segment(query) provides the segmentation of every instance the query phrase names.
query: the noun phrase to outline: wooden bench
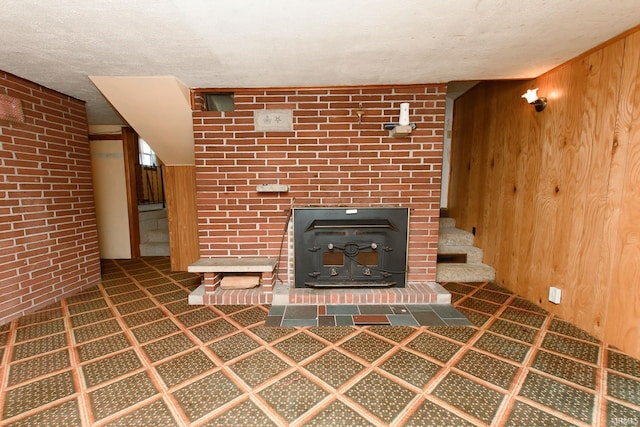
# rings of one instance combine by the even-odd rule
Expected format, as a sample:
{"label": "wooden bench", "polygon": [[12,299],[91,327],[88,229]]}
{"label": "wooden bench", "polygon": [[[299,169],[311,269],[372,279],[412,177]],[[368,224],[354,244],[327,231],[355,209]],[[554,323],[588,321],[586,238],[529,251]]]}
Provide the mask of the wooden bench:
{"label": "wooden bench", "polygon": [[260,281],[264,292],[272,292],[275,277],[274,276],[275,269],[278,260],[274,257],[213,257],[209,258],[201,258],[188,267],[188,272],[203,273],[203,280],[201,283],[205,285],[205,292],[212,292],[219,286],[224,274],[235,273],[261,273]]}

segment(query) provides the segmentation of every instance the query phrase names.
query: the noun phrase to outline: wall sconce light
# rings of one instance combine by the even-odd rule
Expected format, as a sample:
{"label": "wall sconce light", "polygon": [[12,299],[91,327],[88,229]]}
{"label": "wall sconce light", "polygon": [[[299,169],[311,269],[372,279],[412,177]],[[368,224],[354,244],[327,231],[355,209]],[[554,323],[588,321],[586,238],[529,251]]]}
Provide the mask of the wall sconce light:
{"label": "wall sconce light", "polygon": [[409,103],[400,103],[400,112],[399,123],[384,123],[383,128],[389,131],[389,136],[396,137],[401,137],[408,136],[417,127],[415,123],[410,123],[409,116]]}
{"label": "wall sconce light", "polygon": [[354,112],[357,117],[358,121],[358,124],[361,124],[362,120],[362,118],[365,114],[365,110],[363,108],[362,103],[359,103],[358,108],[359,109]]}
{"label": "wall sconce light", "polygon": [[539,97],[537,94],[538,88],[530,89],[524,94],[521,97],[526,99],[528,103],[534,105],[536,112],[540,112],[544,110],[547,104],[547,98],[543,97]]}

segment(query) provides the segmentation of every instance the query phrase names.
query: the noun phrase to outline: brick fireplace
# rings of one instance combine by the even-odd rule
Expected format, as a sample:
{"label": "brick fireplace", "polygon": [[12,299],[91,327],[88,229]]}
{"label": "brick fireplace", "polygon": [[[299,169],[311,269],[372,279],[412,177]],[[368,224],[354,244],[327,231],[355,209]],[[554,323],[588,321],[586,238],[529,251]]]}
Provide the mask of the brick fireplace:
{"label": "brick fireplace", "polygon": [[[204,105],[205,93],[217,91],[210,89],[192,90],[195,146],[197,202],[200,257],[273,257],[279,259],[274,282],[294,286],[294,258],[291,211],[296,208],[407,208],[409,213],[406,284],[408,292],[427,292],[428,284],[435,283],[446,84],[425,85],[372,87],[349,87],[314,89],[257,89],[219,90],[234,93],[234,111],[206,111]],[[291,129],[256,131],[256,117],[267,111],[290,111]],[[271,303],[271,288],[262,286],[248,291],[215,291],[236,299],[235,303]],[[391,136],[384,124],[398,121],[400,103],[409,102],[409,120],[417,125],[409,136]],[[205,303],[222,303],[211,295],[205,295]],[[380,289],[375,292],[390,293],[391,289]]]}

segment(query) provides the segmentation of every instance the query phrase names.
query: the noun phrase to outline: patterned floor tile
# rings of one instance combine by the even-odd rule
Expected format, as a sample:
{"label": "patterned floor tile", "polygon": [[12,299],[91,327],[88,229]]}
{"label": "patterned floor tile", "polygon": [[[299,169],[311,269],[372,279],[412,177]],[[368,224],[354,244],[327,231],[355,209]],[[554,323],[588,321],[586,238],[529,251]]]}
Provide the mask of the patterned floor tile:
{"label": "patterned floor tile", "polygon": [[131,328],[165,318],[166,316],[162,310],[158,308],[154,308],[147,310],[125,316],[123,318],[126,324]]}
{"label": "patterned floor tile", "polygon": [[188,312],[194,309],[194,306],[189,304],[188,300],[177,300],[179,301],[174,301],[170,303],[164,304],[164,307],[172,313],[172,314],[177,315]]}
{"label": "patterned floor tile", "polygon": [[268,350],[263,350],[229,366],[234,373],[235,373],[247,384],[251,387],[255,387],[270,378],[280,373],[290,366]]}
{"label": "patterned floor tile", "polygon": [[425,400],[416,410],[407,421],[404,425],[407,427],[441,427],[445,426],[456,427],[473,427],[475,424],[469,422],[461,418],[442,407],[435,404],[429,400]]}
{"label": "patterned floor tile", "polygon": [[172,292],[158,295],[154,296],[161,304],[166,304],[177,301],[183,301],[189,298],[189,292],[185,290],[180,290]]}
{"label": "patterned floor tile", "polygon": [[586,343],[562,336],[550,333],[545,336],[541,347],[576,358],[595,364],[598,362],[600,348],[596,345]]}
{"label": "patterned floor tile", "polygon": [[135,328],[131,330],[138,342],[142,344],[147,342],[170,334],[179,331],[178,327],[171,319],[166,319]]}
{"label": "patterned floor tile", "polygon": [[356,355],[369,362],[373,362],[381,357],[385,353],[390,350],[393,346],[386,342],[365,333],[361,333],[349,339],[340,345],[340,347]]}
{"label": "patterned floor tile", "polygon": [[594,343],[599,343],[599,340],[595,338],[586,332],[580,329],[568,322],[563,321],[559,319],[553,319],[549,327],[550,331],[567,336]]}
{"label": "patterned floor tile", "polygon": [[378,335],[398,343],[400,342],[416,331],[416,328],[407,326],[372,326],[367,329],[377,335]]}
{"label": "patterned floor tile", "polygon": [[151,426],[160,426],[167,427],[180,425],[175,420],[166,404],[161,400],[156,400],[156,401],[132,412],[108,424],[109,427]]}
{"label": "patterned floor tile", "polygon": [[[415,393],[384,377],[375,372],[371,372],[347,391],[346,390],[345,395],[385,422],[389,423],[394,420],[416,395]],[[376,393],[371,393],[371,390],[376,390]]]}
{"label": "patterned floor tile", "polygon": [[9,374],[8,385],[14,385],[40,376],[58,371],[70,367],[69,351],[65,349],[54,353],[51,353],[11,365],[9,369]]}
{"label": "patterned floor tile", "polygon": [[522,324],[537,328],[540,328],[545,321],[546,317],[540,314],[537,314],[515,308],[509,307],[504,310],[500,316],[501,318],[513,321]]}
{"label": "patterned floor tile", "polygon": [[594,396],[590,394],[547,377],[531,372],[530,372],[526,378],[524,383],[520,391],[520,395],[554,409],[584,422],[588,423],[592,422],[594,402]]}
{"label": "patterned floor tile", "polygon": [[208,307],[204,307],[199,309],[195,310],[182,314],[176,316],[187,328],[210,321],[218,317],[219,316]]}
{"label": "patterned floor tile", "polygon": [[139,373],[97,389],[89,393],[89,399],[94,417],[99,420],[135,404],[156,394],[157,391],[149,377],[144,371]]}
{"label": "patterned floor tile", "polygon": [[537,330],[520,324],[498,319],[489,328],[489,330],[498,334],[521,341],[529,344],[533,343],[538,333]]}
{"label": "patterned floor tile", "polygon": [[133,350],[128,351],[93,362],[83,366],[82,367],[83,374],[87,387],[92,387],[136,370],[142,368],[142,364]]}
{"label": "patterned floor tile", "polygon": [[608,368],[634,377],[640,378],[640,360],[632,358],[624,354],[617,352],[613,351],[609,351],[608,364]]}
{"label": "patterned floor tile", "polygon": [[256,306],[249,309],[237,312],[230,315],[229,317],[233,319],[245,327],[261,322],[265,320],[267,316],[267,312]]}
{"label": "patterned floor tile", "polygon": [[481,289],[477,291],[473,294],[473,297],[493,302],[495,303],[502,304],[508,300],[512,296],[507,294],[490,291],[485,289]]}
{"label": "patterned floor tile", "polygon": [[465,294],[463,295],[469,294],[475,290],[476,288],[472,286],[467,285],[460,283],[453,282],[449,282],[442,285],[447,290],[451,292],[455,292],[459,294]]}
{"label": "patterned floor tile", "polygon": [[513,361],[521,363],[524,359],[530,349],[530,346],[517,342],[508,339],[492,333],[486,332],[477,340],[474,346],[478,348]]}
{"label": "patterned floor tile", "polygon": [[500,285],[494,282],[490,282],[485,285],[484,288],[485,289],[497,292],[499,292],[507,294],[513,294],[513,292],[512,292]]}
{"label": "patterned floor tile", "polygon": [[113,335],[102,339],[90,342],[76,347],[79,357],[80,362],[85,362],[95,358],[101,357],[127,348],[131,345],[124,334],[120,332],[120,334]]}
{"label": "patterned floor tile", "polygon": [[597,373],[596,368],[573,360],[569,359],[541,350],[537,354],[533,363],[532,367],[539,370],[590,389],[595,390]]}
{"label": "patterned floor tile", "polygon": [[630,379],[610,372],[607,377],[607,393],[608,395],[631,403],[640,407],[640,380]]}
{"label": "patterned floor tile", "polygon": [[116,320],[114,319],[97,323],[84,327],[73,330],[76,343],[81,343],[106,336],[107,335],[114,334],[118,332],[122,332],[122,329]]}
{"label": "patterned floor tile", "polygon": [[138,285],[134,283],[127,279],[128,280],[120,280],[116,283],[114,280],[111,285],[105,284],[105,291],[110,297],[115,295],[138,291],[139,289]]}
{"label": "patterned floor tile", "polygon": [[498,311],[501,306],[497,304],[491,303],[480,299],[472,298],[468,298],[461,302],[459,306],[467,308],[481,312],[487,314],[492,315]]}
{"label": "patterned floor tile", "polygon": [[258,343],[245,334],[241,332],[222,339],[213,343],[208,346],[223,362],[227,362],[252,351],[260,347]]}
{"label": "patterned floor tile", "polygon": [[607,426],[625,426],[634,427],[640,425],[640,410],[633,409],[615,402],[607,401],[606,416]]}
{"label": "patterned floor tile", "polygon": [[151,362],[154,363],[194,347],[196,345],[182,333],[178,333],[142,346],[143,350]]}
{"label": "patterned floor tile", "polygon": [[117,305],[127,303],[146,298],[146,293],[138,289],[132,292],[114,295],[110,297],[113,304]]}
{"label": "patterned floor tile", "polygon": [[[48,322],[52,320],[58,319],[63,317],[63,313],[61,308],[55,308],[51,309],[44,309],[22,317],[17,320],[17,327],[28,326],[37,323]],[[9,324],[7,324],[2,326],[8,328]]]}
{"label": "patterned floor tile", "polygon": [[79,327],[109,319],[115,317],[109,308],[104,308],[104,309],[82,313],[71,317],[71,322],[73,327]]}
{"label": "patterned floor tile", "polygon": [[301,332],[274,345],[274,347],[291,358],[296,362],[300,362],[309,357],[324,349],[325,345],[305,334]]}
{"label": "patterned floor tile", "polygon": [[5,398],[3,412],[3,418],[9,418],[39,407],[71,395],[76,391],[74,385],[72,372],[67,371],[51,376],[47,377],[7,391]]}
{"label": "patterned floor tile", "polygon": [[511,306],[533,312],[539,313],[545,315],[549,313],[539,306],[525,299],[519,297],[515,299],[510,303]]}
{"label": "patterned floor tile", "polygon": [[477,327],[481,327],[485,325],[490,318],[491,320],[491,316],[477,312],[478,311],[468,310],[458,306],[458,309],[471,323]]}
{"label": "patterned floor tile", "polygon": [[419,388],[423,388],[443,367],[405,350],[401,350],[392,356],[379,367],[381,369]]}
{"label": "patterned floor tile", "polygon": [[518,366],[499,360],[473,350],[469,350],[455,366],[455,367],[476,377],[507,390],[509,389],[519,369]]}
{"label": "patterned floor tile", "polygon": [[338,326],[336,327],[313,327],[309,328],[309,331],[330,342],[335,343],[339,341],[349,335],[353,333],[356,329],[351,326]]}
{"label": "patterned floor tile", "polygon": [[156,366],[157,371],[168,388],[171,388],[188,379],[199,375],[216,367],[216,365],[205,353],[200,350],[196,350],[182,355]]}
{"label": "patterned floor tile", "polygon": [[356,426],[360,427],[375,426],[352,409],[340,401],[336,400],[303,425],[306,427],[329,427],[342,426],[347,427]]}
{"label": "patterned floor tile", "polygon": [[433,391],[433,395],[441,399],[488,424],[491,423],[504,397],[503,395],[482,385],[452,372],[443,379]]}
{"label": "patterned floor tile", "polygon": [[228,315],[238,311],[246,309],[252,306],[248,305],[216,305],[215,308],[223,313]]}
{"label": "patterned floor tile", "polygon": [[181,290],[181,286],[171,283],[165,283],[161,285],[157,286],[148,286],[151,285],[147,282],[144,282],[145,288],[147,291],[153,295],[158,295],[176,291]]}
{"label": "patterned floor tile", "polygon": [[12,358],[13,361],[17,361],[26,358],[54,351],[65,347],[68,345],[66,335],[67,334],[61,333],[60,334],[50,335],[45,337],[15,345]]}
{"label": "patterned floor tile", "polygon": [[238,405],[234,406],[229,410],[216,417],[202,426],[207,427],[254,427],[258,426],[262,427],[277,426],[258,406],[249,399],[248,399]]}
{"label": "patterned floor tile", "polygon": [[156,307],[156,304],[152,300],[148,299],[139,300],[122,304],[116,306],[117,311],[123,316],[129,314],[137,312]]}
{"label": "patterned floor tile", "polygon": [[354,360],[335,350],[332,350],[321,356],[305,366],[306,369],[327,384],[336,389],[340,387],[363,369],[364,365]]}
{"label": "patterned floor tile", "polygon": [[[640,362],[613,348],[601,351],[601,342],[494,283],[443,283],[453,293],[454,307],[438,307],[440,319],[446,318],[448,310],[471,321],[472,327],[353,326],[353,313],[344,314],[335,324],[349,320],[349,326],[291,328],[264,326],[270,305],[189,306],[187,295],[200,284],[200,274],[171,273],[169,257],[155,257],[135,260],[102,260],[102,283],[0,327],[0,374],[6,381],[0,387],[1,425],[77,425],[86,415],[98,425],[281,425],[295,419],[294,425],[471,425],[457,415],[463,412],[493,425],[528,425],[561,426],[576,424],[640,425]],[[514,376],[514,369],[528,369],[517,396],[504,395]],[[77,385],[88,384],[88,399],[79,399]],[[129,340],[136,338],[144,342],[137,351]],[[276,396],[293,396],[288,406]],[[384,306],[397,316],[402,307]],[[268,393],[274,407],[282,404],[277,413],[265,399]],[[162,395],[166,383],[173,387],[170,395]],[[607,357],[604,372],[600,372],[601,357]],[[72,368],[74,359],[81,363],[77,371]],[[434,394],[413,393],[425,388]],[[111,422],[106,424],[105,417],[113,415]]]}
{"label": "patterned floor tile", "polygon": [[101,300],[96,300],[92,301],[84,302],[68,306],[68,310],[71,315],[75,315],[89,311],[99,310],[100,309],[107,308],[108,306],[107,302],[103,299],[99,299]]}
{"label": "patterned floor tile", "polygon": [[295,420],[328,395],[327,392],[297,372],[293,372],[258,393],[280,416],[288,422]]}
{"label": "patterned floor tile", "polygon": [[273,327],[257,326],[251,328],[250,331],[254,334],[259,337],[266,342],[270,343],[287,335],[297,330],[291,327]]}
{"label": "patterned floor tile", "polygon": [[17,329],[16,334],[15,342],[18,343],[29,340],[43,337],[65,331],[64,319],[56,319],[54,320],[22,327]]}
{"label": "patterned floor tile", "polygon": [[409,343],[407,347],[443,362],[447,362],[460,350],[461,346],[443,339],[434,336],[428,333],[424,332]]}
{"label": "patterned floor tile", "polygon": [[78,401],[73,399],[47,409],[38,412],[33,415],[15,422],[3,424],[8,427],[32,427],[36,426],[59,427],[80,427],[81,425]]}
{"label": "patterned floor tile", "polygon": [[516,401],[506,425],[508,427],[536,426],[555,427],[570,427],[575,424],[570,423],[534,407],[520,401]]}
{"label": "patterned floor tile", "polygon": [[477,330],[471,327],[445,326],[438,326],[429,328],[430,331],[436,334],[450,338],[461,343],[466,343],[476,334]]}
{"label": "patterned floor tile", "polygon": [[211,411],[229,402],[235,398],[241,395],[241,392],[220,370],[197,381],[177,390],[172,393],[174,397],[191,422],[203,417]]}
{"label": "patterned floor tile", "polygon": [[218,319],[200,326],[195,327],[190,329],[193,334],[204,343],[210,342],[215,339],[233,332],[237,330],[237,328],[225,319]]}

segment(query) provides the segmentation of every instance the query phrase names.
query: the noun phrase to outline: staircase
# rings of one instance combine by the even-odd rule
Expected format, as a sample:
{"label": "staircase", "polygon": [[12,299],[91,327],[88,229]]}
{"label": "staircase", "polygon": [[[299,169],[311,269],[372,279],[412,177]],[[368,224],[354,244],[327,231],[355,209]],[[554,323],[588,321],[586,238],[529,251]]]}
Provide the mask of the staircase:
{"label": "staircase", "polygon": [[482,263],[483,255],[483,251],[479,248],[473,246],[474,240],[474,235],[466,231],[455,228],[455,219],[441,216],[440,221],[438,252],[438,258],[436,278],[437,282],[482,282],[495,280],[495,270],[490,266]]}
{"label": "staircase", "polygon": [[167,214],[166,209],[160,208],[161,209],[147,210],[140,209],[139,214],[140,244],[140,252],[141,256],[170,256],[170,251],[168,225]]}

